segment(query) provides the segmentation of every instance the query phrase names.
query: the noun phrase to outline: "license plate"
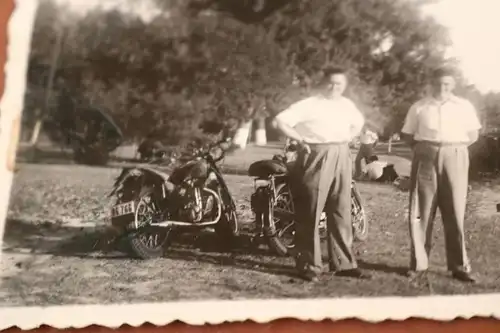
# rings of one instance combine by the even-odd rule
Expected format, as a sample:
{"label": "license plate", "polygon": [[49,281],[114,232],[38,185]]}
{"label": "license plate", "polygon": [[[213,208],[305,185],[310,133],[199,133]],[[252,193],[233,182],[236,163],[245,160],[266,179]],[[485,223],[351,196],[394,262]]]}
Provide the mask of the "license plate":
{"label": "license plate", "polygon": [[124,203],[113,206],[111,212],[112,217],[117,217],[125,215],[132,214],[135,212],[135,205],[134,201]]}

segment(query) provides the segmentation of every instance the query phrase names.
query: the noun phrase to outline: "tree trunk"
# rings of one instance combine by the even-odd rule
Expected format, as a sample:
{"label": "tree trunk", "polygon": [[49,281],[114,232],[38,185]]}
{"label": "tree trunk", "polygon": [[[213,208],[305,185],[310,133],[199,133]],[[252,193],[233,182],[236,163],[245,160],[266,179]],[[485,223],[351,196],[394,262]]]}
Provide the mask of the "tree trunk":
{"label": "tree trunk", "polygon": [[30,144],[33,149],[36,149],[38,143],[39,135],[41,131],[43,124],[43,120],[45,115],[48,111],[50,104],[56,71],[61,51],[63,34],[63,29],[60,23],[56,31],[56,39],[51,61],[51,65],[48,79],[46,95],[45,102],[43,109],[39,114],[31,137]]}
{"label": "tree trunk", "polygon": [[41,129],[43,121],[41,117],[39,117],[36,121],[31,137],[29,144],[33,147],[37,147],[36,146],[38,142],[39,136]]}
{"label": "tree trunk", "polygon": [[244,122],[237,130],[233,139],[233,144],[237,147],[242,149],[246,148],[250,134],[251,129],[252,125],[252,121],[250,120],[251,121]]}
{"label": "tree trunk", "polygon": [[265,146],[267,143],[267,138],[265,122],[265,117],[259,117],[257,120],[257,126],[255,134],[255,139],[256,145],[261,146]]}

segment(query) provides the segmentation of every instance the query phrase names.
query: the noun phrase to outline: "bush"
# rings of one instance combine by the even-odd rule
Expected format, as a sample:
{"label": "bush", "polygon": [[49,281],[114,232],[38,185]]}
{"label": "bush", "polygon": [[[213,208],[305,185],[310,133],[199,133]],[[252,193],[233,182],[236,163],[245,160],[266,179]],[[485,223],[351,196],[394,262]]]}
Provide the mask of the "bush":
{"label": "bush", "polygon": [[469,147],[470,155],[470,171],[473,178],[485,173],[491,174],[492,173],[498,173],[500,170],[500,133],[491,133],[480,135],[478,141]]}

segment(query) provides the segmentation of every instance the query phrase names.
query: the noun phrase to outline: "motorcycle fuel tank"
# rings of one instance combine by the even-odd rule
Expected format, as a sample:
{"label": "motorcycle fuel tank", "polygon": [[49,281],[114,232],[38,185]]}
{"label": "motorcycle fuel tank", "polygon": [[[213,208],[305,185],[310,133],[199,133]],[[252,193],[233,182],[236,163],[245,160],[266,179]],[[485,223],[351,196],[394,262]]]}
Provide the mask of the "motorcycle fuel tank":
{"label": "motorcycle fuel tank", "polygon": [[174,170],[171,175],[169,179],[173,184],[178,185],[187,179],[204,180],[208,177],[209,167],[208,163],[203,160],[198,160],[196,161],[191,161]]}

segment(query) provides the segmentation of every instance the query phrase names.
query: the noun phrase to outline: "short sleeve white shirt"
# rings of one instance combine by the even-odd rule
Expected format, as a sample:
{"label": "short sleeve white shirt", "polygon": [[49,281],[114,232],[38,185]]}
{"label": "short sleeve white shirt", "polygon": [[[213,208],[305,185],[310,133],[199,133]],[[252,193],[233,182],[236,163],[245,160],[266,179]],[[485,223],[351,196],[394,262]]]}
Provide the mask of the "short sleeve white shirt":
{"label": "short sleeve white shirt", "polygon": [[402,129],[402,133],[413,135],[416,141],[448,142],[449,143],[465,143],[469,141],[468,132],[479,130],[481,126],[475,107],[467,100],[453,95],[452,97],[443,102],[439,101],[434,98],[425,98],[412,105],[405,119],[404,125]]}
{"label": "short sleeve white shirt", "polygon": [[353,133],[358,134],[361,130],[364,124],[364,117],[355,105],[351,100],[343,96],[337,99],[329,99],[318,96],[315,96],[299,101],[277,115],[276,119],[295,129],[304,139],[308,143],[324,143],[347,142],[352,140]]}

